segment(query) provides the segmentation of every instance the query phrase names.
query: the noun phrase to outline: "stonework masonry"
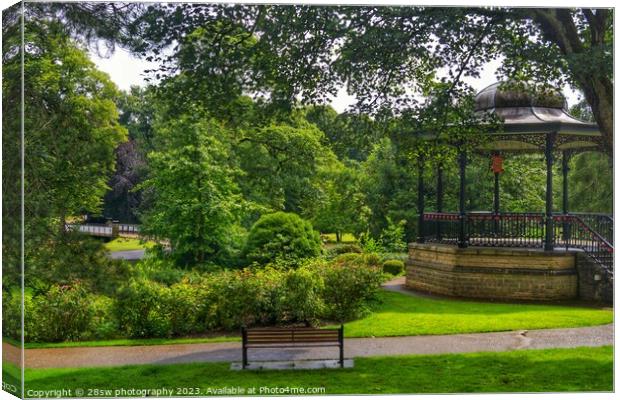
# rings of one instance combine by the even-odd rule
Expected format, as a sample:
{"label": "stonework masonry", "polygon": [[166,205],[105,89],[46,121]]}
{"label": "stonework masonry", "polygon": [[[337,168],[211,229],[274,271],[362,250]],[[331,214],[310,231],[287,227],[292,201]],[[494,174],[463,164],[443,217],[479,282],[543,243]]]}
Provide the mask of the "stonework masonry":
{"label": "stonework masonry", "polygon": [[613,275],[608,272],[595,262],[583,253],[576,253],[576,266],[578,277],[578,292],[579,298],[588,301],[607,304],[613,304]]}
{"label": "stonework masonry", "polygon": [[534,249],[480,248],[471,247],[463,249],[447,245],[410,243],[409,248],[409,259],[407,265],[406,285],[414,290],[452,296],[463,297],[508,300],[537,300],[542,301],[576,299],[579,294],[578,278],[575,252],[553,252]]}

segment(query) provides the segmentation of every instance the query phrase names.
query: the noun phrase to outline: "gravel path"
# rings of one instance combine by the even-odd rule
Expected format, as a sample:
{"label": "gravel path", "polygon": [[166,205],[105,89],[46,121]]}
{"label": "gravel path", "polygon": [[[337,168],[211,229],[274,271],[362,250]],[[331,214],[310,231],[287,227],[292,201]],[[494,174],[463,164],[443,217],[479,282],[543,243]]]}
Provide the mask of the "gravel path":
{"label": "gravel path", "polygon": [[[600,326],[576,328],[467,334],[373,338],[345,338],[345,358],[415,354],[432,354],[461,353],[485,351],[506,351],[520,349],[566,348],[582,346],[613,345],[613,324]],[[26,366],[32,368],[106,366],[113,366],[133,364],[169,364],[194,362],[241,361],[240,342],[217,343],[165,345],[36,349],[27,349],[25,355]],[[338,348],[300,348],[298,349],[286,349],[250,350],[250,360],[261,361],[274,360],[327,359],[337,357]],[[19,349],[3,342],[4,357],[7,361],[19,362]]]}

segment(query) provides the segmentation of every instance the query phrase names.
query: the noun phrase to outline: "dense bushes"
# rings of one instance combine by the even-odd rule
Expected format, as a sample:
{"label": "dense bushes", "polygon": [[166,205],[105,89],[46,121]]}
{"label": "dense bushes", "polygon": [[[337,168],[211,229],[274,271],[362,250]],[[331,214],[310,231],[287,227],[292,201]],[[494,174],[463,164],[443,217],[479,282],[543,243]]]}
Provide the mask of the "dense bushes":
{"label": "dense bushes", "polygon": [[[269,268],[220,271],[196,276],[189,273],[182,280],[167,285],[138,275],[121,286],[113,298],[91,294],[78,282],[63,286],[53,285],[47,292],[35,295],[26,293],[26,340],[32,342],[72,341],[129,337],[169,337],[225,330],[235,330],[243,326],[285,324],[315,324],[321,321],[340,321],[363,315],[376,295],[383,276],[378,257],[364,254],[345,254],[330,262],[314,260],[294,269]],[[5,293],[5,317],[19,314],[21,295]],[[4,333],[18,340],[21,334],[18,319],[5,318]]]}
{"label": "dense bushes", "polygon": [[[25,313],[24,318],[24,337],[27,342],[47,342],[98,339],[107,339],[117,334],[116,323],[111,314],[112,300],[108,297],[90,294],[85,286],[79,280],[67,285],[52,285],[46,293],[34,295],[31,289],[26,290],[24,294]],[[9,293],[3,293],[6,297],[3,310],[4,316],[3,334],[8,337],[19,339],[21,335],[20,311],[21,307],[21,294],[17,291]]]}
{"label": "dense bushes", "polygon": [[39,339],[43,341],[78,340],[83,336],[89,332],[95,311],[89,293],[78,281],[70,285],[54,285],[44,296],[37,299],[37,308],[38,312],[37,321]]}
{"label": "dense bushes", "polygon": [[326,317],[333,320],[341,321],[358,317],[367,312],[370,304],[375,299],[383,278],[378,262],[378,256],[370,254],[347,254],[337,257],[334,263],[324,265],[322,272],[325,284],[324,297],[325,302],[328,306]]}
{"label": "dense bushes", "polygon": [[319,233],[314,231],[310,222],[304,220],[294,213],[277,212],[264,215],[253,225],[249,233],[244,251],[246,259],[250,262],[266,263],[276,260],[294,260],[315,257],[321,253],[321,243]]}
{"label": "dense bushes", "polygon": [[168,288],[156,282],[145,280],[131,280],[128,284],[120,289],[117,294],[114,311],[116,317],[119,323],[120,333],[132,337],[157,337],[166,336],[170,329],[169,318],[165,318],[165,307],[168,296]]}
{"label": "dense bushes", "polygon": [[335,246],[331,248],[327,251],[327,256],[331,258],[341,254],[352,253],[362,253],[363,251],[359,245],[351,243],[341,244]]}
{"label": "dense bushes", "polygon": [[392,275],[397,275],[401,274],[404,270],[404,262],[400,260],[387,260],[383,262],[383,271]]}

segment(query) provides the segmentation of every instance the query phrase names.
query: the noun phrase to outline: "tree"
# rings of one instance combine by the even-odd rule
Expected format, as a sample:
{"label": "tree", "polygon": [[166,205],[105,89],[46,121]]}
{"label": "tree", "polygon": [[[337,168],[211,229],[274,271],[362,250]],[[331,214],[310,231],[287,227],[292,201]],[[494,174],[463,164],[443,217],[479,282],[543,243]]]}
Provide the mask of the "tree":
{"label": "tree", "polygon": [[[569,210],[584,212],[604,212],[609,213],[613,212],[613,160],[599,153],[591,152],[584,152],[571,157],[569,164]],[[593,122],[594,118],[591,109],[585,99],[581,101],[570,109],[570,114],[584,121]],[[561,199],[561,195],[557,194],[554,198]],[[561,182],[557,182],[556,187],[560,188]]]}
{"label": "tree", "polygon": [[415,224],[417,211],[417,189],[415,169],[407,159],[407,154],[399,150],[389,138],[384,138],[376,145],[368,158],[362,165],[362,190],[365,198],[364,203],[370,210],[368,228],[372,237],[379,238],[381,231],[387,227],[389,217],[395,221],[406,220],[410,227],[408,237],[412,238],[411,224]]}
{"label": "tree", "polygon": [[[563,66],[562,70],[577,87],[582,91],[603,134],[605,149],[611,155],[613,150],[613,9],[590,9],[584,8],[576,10],[558,8],[556,9],[533,9],[533,19],[541,30],[541,39],[537,43],[541,49],[548,44],[554,44],[557,48]],[[539,58],[538,62],[544,61]]]}
{"label": "tree", "polygon": [[239,160],[239,164],[244,173],[241,183],[244,194],[248,199],[273,211],[282,210],[304,214],[306,208],[311,207],[318,194],[316,186],[317,173],[320,165],[333,154],[321,144],[323,133],[314,126],[306,123],[298,127],[287,125],[272,125],[246,132],[238,142],[235,151]]}
{"label": "tree", "polygon": [[212,30],[209,45],[193,52],[191,60],[183,58],[184,66],[197,73],[205,69],[204,59],[214,73],[224,62],[208,54],[234,57],[225,66],[226,75],[234,76],[237,89],[255,93],[267,93],[272,102],[294,104],[296,97],[307,103],[323,102],[344,85],[358,100],[358,108],[375,113],[387,108],[395,110],[417,107],[414,94],[422,92],[428,83],[436,79],[438,69],[446,70],[446,100],[453,98],[456,89],[464,86],[463,77],[478,77],[482,66],[500,56],[504,57],[502,72],[513,79],[535,80],[543,84],[567,81],[582,90],[605,137],[605,147],[610,154],[613,142],[612,127],[611,45],[613,40],[611,10],[565,9],[375,7],[351,7],[247,5],[167,5],[151,7],[139,19],[139,29],[144,41],[135,51],[156,54],[168,67],[177,68],[181,53],[176,46],[170,55],[162,55],[161,50],[172,43],[182,43],[198,29]]}
{"label": "tree", "polygon": [[[64,26],[55,22],[27,21],[24,27],[25,52],[21,54],[20,25],[4,26],[3,57],[3,111],[14,118],[3,118],[3,138],[6,150],[4,162],[3,189],[8,196],[3,203],[3,213],[16,223],[23,200],[26,279],[29,285],[41,277],[50,278],[46,281],[65,282],[76,277],[96,283],[95,276],[114,267],[103,255],[100,244],[93,244],[83,237],[66,232],[65,223],[67,218],[100,210],[107,182],[114,169],[114,149],[126,139],[126,131],[119,123],[115,101],[119,93],[107,75],[98,70],[81,47],[67,36]],[[22,143],[20,128],[22,55],[23,55],[24,135]],[[15,240],[9,251],[19,255],[19,241]],[[16,189],[21,186],[23,173],[24,196]],[[22,147],[25,153],[23,170],[20,154]],[[9,279],[15,279],[17,275],[12,273]]]}
{"label": "tree", "polygon": [[343,233],[359,233],[364,231],[370,211],[364,203],[364,197],[361,186],[362,179],[359,164],[352,162],[346,164],[338,161],[326,166],[319,173],[319,179],[321,183],[321,194],[316,211],[312,219],[314,225],[319,231],[327,233],[335,232],[337,242],[341,241]]}
{"label": "tree", "polygon": [[141,216],[143,234],[170,241],[171,255],[179,264],[189,266],[211,262],[227,262],[237,246],[235,228],[245,205],[234,178],[238,172],[230,161],[231,152],[225,131],[219,123],[197,113],[158,123],[155,127],[155,149],[148,154],[149,168],[147,178],[139,187],[145,191],[148,206]]}
{"label": "tree", "polygon": [[[118,114],[114,101],[118,95],[117,89],[105,74],[97,70],[84,51],[74,44],[57,24],[33,24],[26,25],[25,32],[27,42],[24,67],[24,84],[26,115],[24,130],[26,151],[29,156],[25,158],[26,186],[26,208],[30,216],[41,224],[41,219],[56,220],[60,227],[59,232],[64,232],[64,222],[67,217],[87,211],[98,211],[101,206],[101,198],[107,189],[106,182],[114,167],[114,148],[126,138],[126,131],[118,124]],[[12,57],[5,65],[5,93],[14,93],[20,84],[19,55],[8,50]],[[13,121],[13,125],[7,130],[18,130],[18,121]],[[7,104],[20,100],[18,96],[8,98]],[[7,38],[8,46],[12,45],[11,38]]]}
{"label": "tree", "polygon": [[305,117],[309,122],[313,123],[324,132],[328,143],[340,160],[350,159],[360,161],[366,160],[374,144],[385,134],[384,130],[380,129],[379,124],[367,115],[362,113],[343,113],[339,114],[330,106],[308,106],[305,111]]}
{"label": "tree", "polygon": [[145,89],[135,86],[130,89],[129,93],[122,92],[117,101],[117,106],[120,112],[119,123],[127,129],[129,140],[117,147],[115,152],[116,158],[116,169],[108,184],[110,188],[104,199],[104,215],[125,222],[138,222],[138,211],[142,202],[142,193],[136,188],[144,179],[147,167],[146,162],[146,154],[153,149],[153,126],[157,115],[161,115],[161,107],[152,87]]}

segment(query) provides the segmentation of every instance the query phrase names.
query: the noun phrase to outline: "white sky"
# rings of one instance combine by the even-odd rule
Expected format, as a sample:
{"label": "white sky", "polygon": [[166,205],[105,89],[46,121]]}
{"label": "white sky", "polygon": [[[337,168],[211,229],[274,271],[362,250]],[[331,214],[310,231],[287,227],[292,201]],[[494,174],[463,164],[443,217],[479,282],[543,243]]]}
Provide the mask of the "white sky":
{"label": "white sky", "polygon": [[[90,57],[99,69],[107,73],[120,89],[127,90],[133,85],[146,86],[144,70],[156,68],[159,64],[134,57],[125,50],[118,48],[109,58],[101,58],[91,51]],[[495,72],[500,64],[498,59],[487,64],[481,72],[479,79],[473,78],[464,78],[465,81],[478,91],[496,82]],[[355,98],[347,94],[343,87],[330,105],[339,113],[344,111],[347,107],[355,102]],[[567,99],[569,106],[576,104],[579,100],[579,94],[566,87],[563,91]]]}

